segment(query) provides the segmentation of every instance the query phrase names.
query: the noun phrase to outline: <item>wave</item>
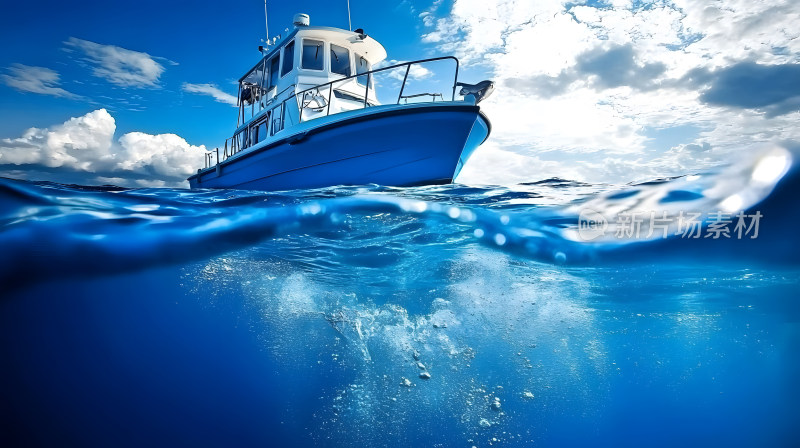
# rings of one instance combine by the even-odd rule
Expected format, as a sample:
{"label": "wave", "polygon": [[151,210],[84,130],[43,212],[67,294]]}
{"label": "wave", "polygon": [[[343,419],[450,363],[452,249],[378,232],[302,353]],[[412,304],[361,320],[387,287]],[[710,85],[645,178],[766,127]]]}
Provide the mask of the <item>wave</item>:
{"label": "wave", "polygon": [[[127,189],[110,186],[94,187],[0,179],[0,281],[14,288],[61,277],[94,277],[192,261],[270,241],[285,248],[292,246],[307,262],[325,266],[336,251],[355,247],[348,263],[371,265],[393,263],[405,253],[424,247],[477,244],[541,262],[583,265],[671,257],[693,262],[709,258],[795,264],[799,261],[793,223],[798,222],[797,193],[800,181],[793,152],[778,146],[760,152],[744,162],[713,172],[624,186],[588,184],[561,179],[549,179],[519,185],[513,188],[456,185],[404,188],[375,186],[341,187],[272,193],[229,190]],[[686,216],[693,216],[698,238],[681,232]],[[711,232],[720,227],[720,214],[728,218],[727,236]],[[744,216],[745,228],[736,229],[737,216]]]}

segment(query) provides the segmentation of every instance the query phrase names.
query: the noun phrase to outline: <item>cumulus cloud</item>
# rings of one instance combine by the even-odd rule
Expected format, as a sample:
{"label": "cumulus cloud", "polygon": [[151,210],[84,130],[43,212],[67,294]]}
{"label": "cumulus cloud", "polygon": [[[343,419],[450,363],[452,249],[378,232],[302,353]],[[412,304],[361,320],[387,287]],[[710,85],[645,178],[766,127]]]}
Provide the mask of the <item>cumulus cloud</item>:
{"label": "cumulus cloud", "polygon": [[43,67],[29,66],[21,64],[13,64],[7,68],[7,73],[0,76],[6,85],[22,92],[28,92],[72,99],[78,99],[82,97],[72,93],[60,87],[60,75],[55,71],[51,69]]}
{"label": "cumulus cloud", "polygon": [[525,78],[509,78],[504,83],[510,88],[534,93],[541,97],[548,98],[563,94],[576,82],[582,82],[584,86],[592,87],[599,90],[627,87],[639,90],[651,90],[659,87],[658,79],[666,71],[666,66],[662,63],[639,63],[631,44],[621,45],[601,45],[577,56],[575,65],[562,71],[558,76],[538,75]]}
{"label": "cumulus cloud", "polygon": [[85,61],[91,64],[93,74],[114,84],[123,87],[143,88],[148,87],[158,87],[159,78],[166,69],[150,55],[146,53],[130,50],[112,45],[105,45],[81,39],[71,37],[63,43],[69,51],[77,50],[82,53]]}
{"label": "cumulus cloud", "polygon": [[660,62],[642,63],[637,63],[632,44],[625,45],[613,45],[609,48],[600,47],[579,56],[575,67],[578,73],[589,75],[591,84],[603,89],[627,86],[643,90],[653,89],[656,85],[654,80],[659,78],[666,70],[665,64]]}
{"label": "cumulus cloud", "polygon": [[202,158],[205,152],[205,147],[190,145],[185,139],[174,134],[164,134],[154,135],[138,132],[131,132],[120,137],[119,142],[121,151],[117,154],[118,158],[115,168],[121,171],[147,174],[154,173],[154,180],[176,180],[182,182],[200,167]]}
{"label": "cumulus cloud", "polygon": [[[658,177],[728,163],[736,152],[760,143],[800,141],[800,129],[796,125],[800,103],[798,64],[800,60],[800,3],[789,0],[773,0],[764,2],[679,0],[632,2],[623,0],[589,4],[581,2],[510,0],[455,0],[447,15],[436,17],[425,13],[420,19],[426,31],[421,40],[433,45],[438,52],[455,54],[461,59],[466,73],[487,72],[497,85],[494,95],[480,105],[493,122],[494,151],[476,152],[476,160],[487,162],[516,154],[510,168],[535,176],[572,175],[578,180],[621,182],[648,176]],[[651,137],[688,126],[698,131],[679,143]],[[545,166],[547,173],[536,174],[535,166]],[[516,156],[530,158],[529,162],[520,161]]]}
{"label": "cumulus cloud", "polygon": [[714,72],[702,74],[694,73],[691,79],[703,84],[708,83],[709,87],[700,97],[701,101],[716,105],[763,110],[767,112],[770,117],[800,111],[800,64],[787,64],[765,65],[749,62],[741,62]]}
{"label": "cumulus cloud", "polygon": [[0,164],[27,165],[34,164],[52,168],[64,167],[82,171],[92,171],[94,165],[110,162],[112,158],[111,149],[113,135],[116,127],[114,119],[105,109],[100,109],[80,117],[72,118],[66,122],[48,129],[30,128],[20,138],[0,140]]}
{"label": "cumulus cloud", "polygon": [[200,84],[184,83],[182,87],[183,90],[190,93],[196,93],[206,95],[213,97],[216,101],[234,106],[238,105],[236,96],[227,93],[222,91],[215,84]]}
{"label": "cumulus cloud", "polygon": [[153,135],[139,132],[126,133],[114,142],[116,126],[114,118],[103,108],[46,129],[31,128],[18,138],[0,140],[0,174],[20,178],[89,184],[96,183],[113,183],[123,186],[186,186],[185,179],[202,165],[205,147],[192,145],[179,136],[172,134]]}

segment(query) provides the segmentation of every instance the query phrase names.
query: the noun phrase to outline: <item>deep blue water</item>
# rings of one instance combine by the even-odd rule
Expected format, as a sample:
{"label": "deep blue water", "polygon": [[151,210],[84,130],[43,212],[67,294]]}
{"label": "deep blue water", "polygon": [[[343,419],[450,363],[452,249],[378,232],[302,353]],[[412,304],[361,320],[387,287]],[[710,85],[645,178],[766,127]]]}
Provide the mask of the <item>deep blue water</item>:
{"label": "deep blue water", "polygon": [[[792,153],[777,147],[715,172],[625,186],[584,184],[555,178],[509,188],[449,186],[411,188],[346,187],[282,193],[95,188],[0,179],[0,394],[3,446],[417,446],[791,447],[800,445],[800,334],[798,204],[800,177]],[[578,219],[586,209],[608,218],[651,209],[672,222],[683,213],[700,212],[702,238],[682,238],[674,225],[662,235],[616,235],[622,223],[590,242],[579,237]],[[761,214],[758,236],[705,238],[719,210],[734,216],[741,209],[747,217]]]}

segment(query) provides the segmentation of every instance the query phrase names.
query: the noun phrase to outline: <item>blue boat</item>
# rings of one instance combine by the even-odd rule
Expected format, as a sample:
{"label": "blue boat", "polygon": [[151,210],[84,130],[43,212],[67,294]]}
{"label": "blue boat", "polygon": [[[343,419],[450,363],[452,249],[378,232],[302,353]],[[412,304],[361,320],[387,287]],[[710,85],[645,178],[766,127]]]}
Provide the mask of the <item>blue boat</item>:
{"label": "blue boat", "polygon": [[[458,82],[459,60],[451,56],[419,60],[375,68],[387,58],[382,45],[359,29],[352,31],[328,27],[311,26],[308,15],[298,13],[295,17],[293,31],[285,37],[271,40],[275,48],[262,51],[262,59],[239,80],[237,129],[222,147],[206,153],[205,167],[189,178],[191,188],[230,188],[271,191],[345,185],[377,184],[392,186],[408,186],[451,183],[477,147],[487,139],[491,130],[490,122],[477,104],[490,95],[494,86],[490,80],[473,85]],[[412,92],[408,85],[415,75],[432,73],[424,66],[449,64],[452,74],[452,84],[447,81],[445,92]],[[379,101],[376,86],[394,83],[400,92],[389,101]],[[415,82],[415,86],[425,86],[424,82]],[[429,86],[443,86],[432,81]]]}

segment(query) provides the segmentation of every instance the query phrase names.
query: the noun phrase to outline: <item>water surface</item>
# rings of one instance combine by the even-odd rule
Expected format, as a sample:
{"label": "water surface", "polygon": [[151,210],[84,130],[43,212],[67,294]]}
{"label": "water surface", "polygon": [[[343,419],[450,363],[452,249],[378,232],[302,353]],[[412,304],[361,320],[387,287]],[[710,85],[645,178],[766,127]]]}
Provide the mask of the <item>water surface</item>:
{"label": "water surface", "polygon": [[[95,188],[0,179],[0,330],[2,438],[17,445],[108,446],[176,445],[183,446],[664,446],[794,446],[798,444],[800,316],[798,301],[797,173],[791,152],[778,147],[713,173],[698,173],[636,185],[591,185],[556,178],[507,188],[456,185],[412,188],[368,186],[271,193],[236,191]],[[651,210],[668,222],[666,233],[627,235],[621,216],[638,214],[647,229]],[[760,214],[758,238],[736,236],[734,216],[741,211],[746,218]],[[587,212],[609,224],[604,233],[587,241],[578,225]],[[682,238],[677,217],[699,212],[701,238]],[[707,237],[718,213],[730,215],[729,237]]]}

